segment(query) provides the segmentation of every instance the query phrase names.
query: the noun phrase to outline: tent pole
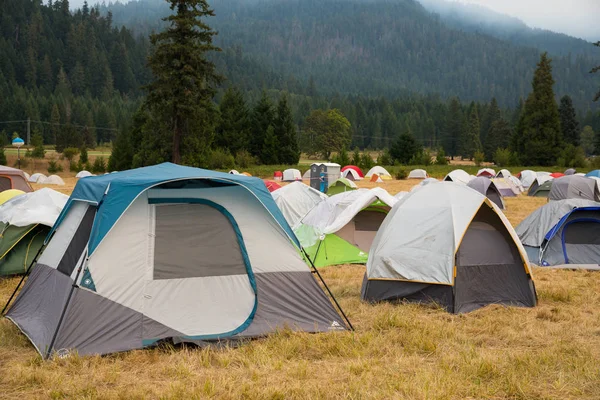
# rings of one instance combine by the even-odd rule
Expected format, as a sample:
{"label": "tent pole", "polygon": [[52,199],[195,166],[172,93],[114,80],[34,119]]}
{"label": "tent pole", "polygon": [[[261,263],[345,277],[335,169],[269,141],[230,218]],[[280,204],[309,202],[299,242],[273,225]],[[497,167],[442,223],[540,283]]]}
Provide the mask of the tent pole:
{"label": "tent pole", "polygon": [[333,294],[319,272],[306,252],[303,247],[301,247],[302,251],[306,257],[309,261],[314,272],[315,272],[326,289],[329,295],[332,299],[344,318],[350,329],[350,330],[354,331],[354,329],[351,323],[343,310]]}
{"label": "tent pole", "polygon": [[78,268],[77,273],[74,280],[70,291],[62,311],[58,322],[52,338],[44,359],[48,359],[50,356],[59,330],[65,315],[73,293],[75,288],[78,286],[77,281],[86,259],[87,259],[87,253]]}
{"label": "tent pole", "polygon": [[0,315],[3,316],[9,305],[18,291],[25,279],[29,274],[33,265],[36,263],[37,259],[41,253],[45,246],[41,246],[36,255],[28,267],[25,273],[22,277],[9,299],[5,305]]}

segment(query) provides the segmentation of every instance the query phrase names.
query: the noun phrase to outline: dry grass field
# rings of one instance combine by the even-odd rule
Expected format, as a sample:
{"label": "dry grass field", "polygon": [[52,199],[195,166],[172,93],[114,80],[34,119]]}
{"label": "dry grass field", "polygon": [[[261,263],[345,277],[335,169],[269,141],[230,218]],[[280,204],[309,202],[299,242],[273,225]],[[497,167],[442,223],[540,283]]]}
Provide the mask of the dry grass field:
{"label": "dry grass field", "polygon": [[[492,306],[464,315],[451,315],[437,307],[409,304],[365,304],[360,301],[360,285],[364,270],[364,266],[340,266],[322,269],[322,273],[356,328],[355,332],[309,334],[281,331],[268,338],[251,341],[237,348],[221,349],[166,346],[101,357],[76,357],[43,361],[25,337],[6,319],[0,320],[0,399],[56,398],[115,399],[158,399],[222,398],[275,399],[295,398],[408,399],[600,399],[600,274],[591,272],[543,269],[534,269],[539,301],[538,307],[529,309]],[[544,199],[521,197],[508,200],[507,216],[514,225],[543,203]],[[401,190],[409,190],[416,181],[394,181],[378,184],[394,194]],[[0,302],[4,303],[19,279],[0,280]],[[76,181],[68,177],[66,190],[71,189]],[[363,187],[375,186],[370,183],[361,183]]]}

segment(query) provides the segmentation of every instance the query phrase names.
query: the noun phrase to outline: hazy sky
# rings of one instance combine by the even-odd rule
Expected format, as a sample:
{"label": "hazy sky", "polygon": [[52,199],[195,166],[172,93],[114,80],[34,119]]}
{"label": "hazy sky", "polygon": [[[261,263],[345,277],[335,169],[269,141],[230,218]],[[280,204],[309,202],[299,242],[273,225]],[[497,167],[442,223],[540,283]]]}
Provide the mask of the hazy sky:
{"label": "hazy sky", "polygon": [[600,40],[600,0],[455,0],[465,3],[472,3],[486,6],[495,11],[517,17],[530,26],[547,29],[595,41]]}

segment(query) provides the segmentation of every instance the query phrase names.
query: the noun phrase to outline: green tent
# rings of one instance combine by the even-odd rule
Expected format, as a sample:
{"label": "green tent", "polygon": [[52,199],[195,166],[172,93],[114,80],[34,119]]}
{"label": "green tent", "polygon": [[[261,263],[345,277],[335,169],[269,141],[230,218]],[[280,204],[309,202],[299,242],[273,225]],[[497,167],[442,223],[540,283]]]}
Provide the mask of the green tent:
{"label": "green tent", "polygon": [[346,178],[339,178],[329,187],[327,191],[327,195],[331,196],[348,191],[354,190],[358,189],[355,183]]}
{"label": "green tent", "polygon": [[552,187],[553,182],[554,181],[550,180],[545,182],[536,189],[535,190],[531,195],[531,196],[538,197],[545,197],[547,198]]}
{"label": "green tent", "polygon": [[4,276],[25,273],[27,269],[39,250],[43,245],[50,228],[44,225],[38,224],[34,224],[21,227],[7,224],[0,222],[0,262],[0,276]]}

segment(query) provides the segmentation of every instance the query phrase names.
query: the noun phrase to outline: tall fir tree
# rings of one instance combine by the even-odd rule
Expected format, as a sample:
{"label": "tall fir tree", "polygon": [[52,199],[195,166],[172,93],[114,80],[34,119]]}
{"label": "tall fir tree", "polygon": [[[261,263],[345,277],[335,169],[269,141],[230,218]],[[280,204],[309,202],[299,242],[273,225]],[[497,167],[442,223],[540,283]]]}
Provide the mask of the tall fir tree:
{"label": "tall fir tree", "polygon": [[501,112],[495,97],[491,101],[481,121],[480,130],[480,141],[485,149],[485,145],[489,131],[493,123],[500,118]]}
{"label": "tall fir tree", "polygon": [[254,156],[262,159],[261,155],[263,151],[263,147],[268,127],[273,126],[275,114],[272,103],[265,90],[263,92],[259,101],[255,106],[252,113],[251,122],[251,133],[249,147],[250,153]]}
{"label": "tall fir tree", "polygon": [[296,128],[293,120],[292,111],[289,104],[287,95],[283,94],[278,103],[276,114],[274,121],[274,133],[278,140],[279,148],[279,156],[278,162],[282,164],[293,165],[298,164],[300,158],[300,154]]}
{"label": "tall fir tree", "polygon": [[521,161],[526,165],[536,165],[547,166],[554,165],[560,152],[563,143],[558,109],[553,89],[554,80],[552,74],[551,60],[545,52],[541,57],[534,75],[532,83],[532,90],[527,99],[517,127],[515,145]]}
{"label": "tall fir tree", "polygon": [[497,149],[505,149],[509,147],[513,132],[508,122],[502,117],[493,122],[488,132],[484,155],[486,161],[493,162]]}
{"label": "tall fir tree", "polygon": [[576,112],[573,106],[572,100],[570,96],[566,95],[560,99],[559,111],[561,127],[563,139],[567,144],[572,144],[575,146],[579,146],[580,142],[580,131],[579,124],[577,120]]}
{"label": "tall fir tree", "polygon": [[249,112],[243,94],[236,88],[228,88],[225,93],[219,106],[220,116],[220,121],[215,133],[215,146],[220,148],[227,149],[234,155],[242,150],[247,150],[249,145],[249,136],[250,132],[249,123]]}
{"label": "tall fir tree", "polygon": [[[600,71],[600,65],[598,65],[591,69],[590,73],[595,73],[599,71]],[[600,90],[598,90],[598,91],[594,97],[593,101],[596,101],[600,99]],[[600,41],[594,43],[594,46],[600,47]]]}
{"label": "tall fir tree", "polygon": [[454,96],[451,100],[447,110],[445,124],[445,131],[442,138],[444,151],[453,159],[459,154],[461,147],[461,138],[463,134],[464,124],[462,109],[460,100]]}
{"label": "tall fir tree", "polygon": [[468,123],[465,132],[464,138],[462,144],[462,155],[461,153],[463,159],[472,159],[477,151],[481,151],[480,132],[480,125],[478,112],[476,104],[473,102],[471,102]]}
{"label": "tall fir tree", "polygon": [[267,129],[264,138],[260,159],[263,164],[270,165],[279,164],[279,146],[278,139],[275,133],[273,126],[270,125]]}
{"label": "tall fir tree", "polygon": [[212,43],[215,32],[203,21],[208,17],[214,16],[214,12],[206,0],[167,0],[174,13],[162,19],[168,25],[164,31],[150,36],[150,41],[154,48],[148,59],[148,64],[155,78],[147,87],[148,94],[144,106],[155,116],[160,117],[168,128],[168,132],[161,132],[152,127],[151,135],[168,135],[171,139],[171,155],[173,163],[201,164],[207,155],[212,143],[217,115],[217,111],[213,104],[212,100],[216,92],[215,88],[223,78],[216,72],[215,64],[207,58],[208,53],[221,50]]}

